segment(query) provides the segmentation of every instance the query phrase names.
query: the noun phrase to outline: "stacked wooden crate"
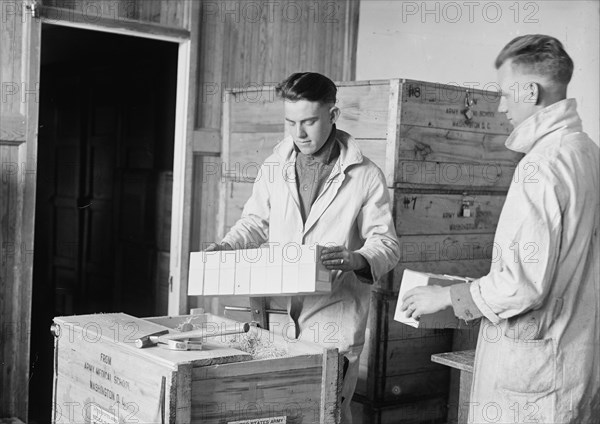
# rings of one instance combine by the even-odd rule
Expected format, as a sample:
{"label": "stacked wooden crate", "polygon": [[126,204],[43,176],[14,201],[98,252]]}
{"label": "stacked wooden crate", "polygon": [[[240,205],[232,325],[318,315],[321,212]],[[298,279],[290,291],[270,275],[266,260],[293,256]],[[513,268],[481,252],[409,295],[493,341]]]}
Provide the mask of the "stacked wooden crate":
{"label": "stacked wooden crate", "polygon": [[[356,422],[375,423],[412,422],[443,422],[448,418],[451,377],[449,370],[430,361],[431,354],[474,347],[476,340],[475,330],[415,329],[393,321],[402,273],[405,268],[443,274],[476,277],[486,274],[494,257],[493,237],[498,219],[519,155],[506,149],[504,142],[511,130],[509,123],[497,110],[499,99],[497,94],[455,86],[396,79],[390,80],[339,83],[338,104],[342,113],[336,125],[356,138],[364,154],[374,161],[384,172],[393,203],[393,212],[401,247],[401,261],[394,271],[373,289],[365,350],[361,358],[361,372],[355,398]],[[272,87],[260,87],[253,90],[228,91],[223,123],[223,161],[219,228],[224,232],[240,217],[244,203],[248,199],[257,170],[284,132],[282,103],[276,99]],[[247,299],[220,298],[220,305],[244,303]]]}

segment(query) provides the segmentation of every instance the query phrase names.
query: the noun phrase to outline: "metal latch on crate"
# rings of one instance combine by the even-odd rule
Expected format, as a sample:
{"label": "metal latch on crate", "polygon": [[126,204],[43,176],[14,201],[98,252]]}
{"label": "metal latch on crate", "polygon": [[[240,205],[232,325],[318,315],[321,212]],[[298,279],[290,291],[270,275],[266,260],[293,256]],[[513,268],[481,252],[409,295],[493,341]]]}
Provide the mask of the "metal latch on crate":
{"label": "metal latch on crate", "polygon": [[472,110],[473,105],[477,102],[470,98],[470,95],[469,90],[466,90],[465,99],[465,108],[462,112],[465,117],[467,121],[471,121],[473,119],[474,115],[473,111]]}
{"label": "metal latch on crate", "polygon": [[468,196],[466,192],[464,192],[461,204],[461,209],[459,213],[460,218],[461,217],[473,217],[473,208],[475,199],[471,196]]}

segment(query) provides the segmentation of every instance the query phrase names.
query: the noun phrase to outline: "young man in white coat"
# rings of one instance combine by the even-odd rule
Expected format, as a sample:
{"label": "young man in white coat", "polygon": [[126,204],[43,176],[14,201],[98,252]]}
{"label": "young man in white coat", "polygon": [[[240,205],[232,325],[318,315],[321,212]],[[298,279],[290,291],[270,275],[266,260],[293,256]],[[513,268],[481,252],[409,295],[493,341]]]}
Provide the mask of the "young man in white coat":
{"label": "young man in white coat", "polygon": [[507,148],[526,154],[517,167],[501,213],[495,237],[496,257],[489,274],[469,284],[460,284],[450,288],[432,287],[416,289],[405,294],[402,308],[415,317],[452,306],[457,316],[466,320],[483,317],[477,346],[469,411],[469,423],[594,423],[600,419],[600,347],[599,148],[583,131],[574,99],[567,99],[567,86],[573,73],[573,62],[557,39],[542,35],[526,35],[513,39],[499,54],[496,65],[502,95],[499,108],[515,127],[506,142]]}
{"label": "young man in white coat", "polygon": [[317,73],[295,73],[277,87],[277,92],[284,102],[286,136],[274,149],[273,154],[266,159],[254,184],[252,195],[245,205],[241,218],[218,245],[212,245],[209,249],[224,249],[256,247],[265,243],[321,245],[327,246],[319,260],[333,273],[332,292],[326,295],[302,296],[291,297],[286,306],[295,331],[295,337],[339,349],[347,359],[342,389],[341,419],[343,423],[351,423],[350,404],[358,376],[358,360],[364,344],[371,283],[377,281],[398,263],[400,251],[391,212],[390,200],[383,173],[373,162],[363,155],[352,136],[336,128],[335,123],[341,113],[336,103],[337,88],[329,78]]}

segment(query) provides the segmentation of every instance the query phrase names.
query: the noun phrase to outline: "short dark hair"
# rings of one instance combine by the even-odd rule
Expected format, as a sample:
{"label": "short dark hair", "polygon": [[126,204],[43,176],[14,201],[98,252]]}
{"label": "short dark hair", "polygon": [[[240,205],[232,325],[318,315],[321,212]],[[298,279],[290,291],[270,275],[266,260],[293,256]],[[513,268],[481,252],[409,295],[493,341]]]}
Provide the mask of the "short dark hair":
{"label": "short dark hair", "polygon": [[327,77],[321,74],[313,72],[303,72],[293,74],[276,86],[276,92],[282,99],[291,101],[306,100],[323,104],[336,103],[337,88],[334,82]]}
{"label": "short dark hair", "polygon": [[538,75],[547,77],[556,82],[566,85],[570,82],[573,73],[574,65],[572,60],[565,50],[561,42],[555,38],[550,36],[538,34],[530,34],[515,38],[506,45],[495,60],[495,66],[498,70],[507,60],[511,59],[512,63]]}

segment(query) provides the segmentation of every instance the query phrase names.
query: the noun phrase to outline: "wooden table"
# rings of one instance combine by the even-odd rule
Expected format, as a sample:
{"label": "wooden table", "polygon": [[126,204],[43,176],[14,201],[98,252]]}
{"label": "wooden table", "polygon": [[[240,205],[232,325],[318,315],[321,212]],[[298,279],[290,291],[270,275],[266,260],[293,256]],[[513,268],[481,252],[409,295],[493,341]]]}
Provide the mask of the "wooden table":
{"label": "wooden table", "polygon": [[452,420],[448,422],[455,422],[458,424],[466,424],[468,420],[469,403],[473,371],[473,366],[475,354],[475,350],[460,351],[434,354],[431,357],[432,362],[434,362],[451,367],[460,371],[460,380],[459,387],[458,406],[451,401],[450,408],[457,408],[457,410],[449,412],[449,417],[456,416],[456,421]]}

